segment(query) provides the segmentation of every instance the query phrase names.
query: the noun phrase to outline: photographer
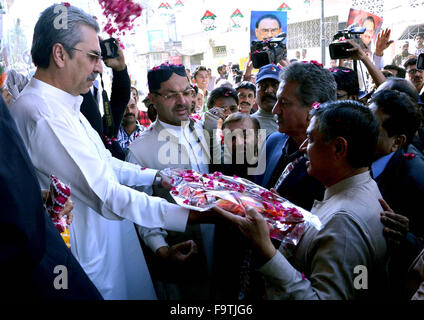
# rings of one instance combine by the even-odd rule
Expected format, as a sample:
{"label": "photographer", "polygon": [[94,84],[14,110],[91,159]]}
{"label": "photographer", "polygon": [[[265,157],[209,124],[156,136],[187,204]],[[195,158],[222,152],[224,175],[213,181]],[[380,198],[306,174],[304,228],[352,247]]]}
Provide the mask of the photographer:
{"label": "photographer", "polygon": [[[113,75],[111,96],[110,101],[106,102],[110,107],[111,122],[106,119],[108,110],[105,110],[103,118],[100,113],[99,102],[97,98],[99,91],[99,87],[93,86],[88,93],[82,94],[83,100],[80,111],[87,119],[91,125],[98,133],[102,139],[106,148],[111,152],[114,157],[124,161],[125,153],[114,138],[116,138],[125,110],[130,98],[131,90],[131,84],[127,69],[123,52],[118,43],[115,39],[117,58],[112,58],[104,59],[104,64],[108,67],[112,68]],[[102,96],[101,92],[100,97],[103,101],[104,108],[107,95],[105,91]]]}
{"label": "photographer", "polygon": [[384,75],[374,64],[368,57],[366,53],[365,52],[356,41],[352,39],[348,39],[343,42],[349,43],[352,47],[352,48],[346,50],[347,52],[351,52],[351,58],[354,60],[358,60],[362,62],[366,67],[370,75],[374,82],[376,87],[377,87],[386,81],[386,77]]}

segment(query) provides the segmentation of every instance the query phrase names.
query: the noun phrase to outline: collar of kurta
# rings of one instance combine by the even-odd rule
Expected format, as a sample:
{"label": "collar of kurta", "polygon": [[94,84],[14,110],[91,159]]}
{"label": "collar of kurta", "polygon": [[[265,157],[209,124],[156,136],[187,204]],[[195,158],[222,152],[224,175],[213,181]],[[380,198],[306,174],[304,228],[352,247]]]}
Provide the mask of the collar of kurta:
{"label": "collar of kurta", "polygon": [[347,189],[353,188],[353,187],[365,184],[367,182],[372,179],[369,171],[366,171],[366,172],[355,175],[351,177],[345,179],[339,182],[328,188],[326,188],[323,201],[325,201],[329,199],[334,195],[343,191]]}
{"label": "collar of kurta", "polygon": [[268,112],[264,110],[259,106],[258,108],[257,115],[258,115],[262,117],[274,118],[275,116],[272,112]]}
{"label": "collar of kurta", "polygon": [[186,122],[183,127],[181,126],[176,126],[164,123],[157,118],[156,117],[156,121],[151,125],[150,130],[155,130],[159,132],[162,130],[164,130],[175,138],[179,139],[181,135],[181,129],[185,130],[187,128],[189,129],[189,133],[194,135],[196,141],[201,144],[204,150],[207,151],[208,149],[205,138],[203,136],[203,130],[197,127],[192,120]]}
{"label": "collar of kurta", "polygon": [[83,100],[82,95],[74,96],[64,91],[45,82],[40,80],[33,77],[30,81],[28,85],[29,86],[42,93],[43,96],[47,97],[51,97],[55,100],[60,102],[60,104],[66,107],[70,111],[74,114],[78,116],[80,112],[80,107]]}

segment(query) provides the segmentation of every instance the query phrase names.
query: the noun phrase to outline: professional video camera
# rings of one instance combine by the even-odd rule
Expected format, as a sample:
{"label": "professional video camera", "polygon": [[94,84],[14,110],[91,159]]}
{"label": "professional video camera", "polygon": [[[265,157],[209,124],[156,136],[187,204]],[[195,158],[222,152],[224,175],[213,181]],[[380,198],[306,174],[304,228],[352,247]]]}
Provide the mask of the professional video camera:
{"label": "professional video camera", "polygon": [[355,24],[350,26],[346,29],[337,32],[337,33],[333,38],[333,42],[329,46],[330,55],[331,59],[345,59],[351,57],[352,53],[346,50],[353,48],[351,44],[344,42],[339,42],[348,39],[353,39],[357,43],[364,49],[364,45],[359,35],[365,32],[366,28],[360,28]]}
{"label": "professional video camera", "polygon": [[420,53],[422,54],[419,54],[417,61],[417,69],[424,70],[424,53]]}
{"label": "professional video camera", "polygon": [[251,58],[254,68],[259,68],[263,66],[271,63],[276,64],[287,57],[287,47],[283,42],[286,38],[286,33],[283,32],[275,37],[267,40],[261,41],[252,41],[251,50]]}

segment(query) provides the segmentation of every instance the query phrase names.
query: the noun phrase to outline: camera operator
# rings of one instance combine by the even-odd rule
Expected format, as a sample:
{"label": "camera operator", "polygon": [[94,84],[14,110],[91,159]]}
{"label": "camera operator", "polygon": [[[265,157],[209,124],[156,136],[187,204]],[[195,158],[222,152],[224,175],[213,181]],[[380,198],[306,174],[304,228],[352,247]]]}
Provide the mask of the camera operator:
{"label": "camera operator", "polygon": [[131,92],[131,82],[128,73],[123,52],[118,43],[115,39],[115,44],[117,47],[117,53],[118,57],[114,58],[105,59],[104,63],[107,67],[112,68],[113,76],[110,102],[104,100],[107,99],[106,93],[100,94],[100,98],[103,98],[103,103],[105,108],[105,102],[110,105],[110,112],[112,119],[112,123],[106,121],[107,110],[105,110],[105,114],[102,119],[99,107],[99,102],[97,98],[99,90],[99,87],[93,86],[88,93],[82,94],[83,100],[80,111],[87,119],[91,125],[98,133],[102,139],[106,148],[112,153],[112,156],[121,160],[125,160],[125,153],[115,139],[119,129],[125,110],[130,98]]}
{"label": "camera operator", "polygon": [[351,52],[351,58],[354,60],[361,61],[366,67],[370,75],[373,80],[376,87],[377,87],[386,81],[386,77],[384,75],[374,64],[367,55],[366,53],[355,40],[351,39],[348,39],[343,42],[349,43],[352,47],[352,48],[346,50],[347,52]]}

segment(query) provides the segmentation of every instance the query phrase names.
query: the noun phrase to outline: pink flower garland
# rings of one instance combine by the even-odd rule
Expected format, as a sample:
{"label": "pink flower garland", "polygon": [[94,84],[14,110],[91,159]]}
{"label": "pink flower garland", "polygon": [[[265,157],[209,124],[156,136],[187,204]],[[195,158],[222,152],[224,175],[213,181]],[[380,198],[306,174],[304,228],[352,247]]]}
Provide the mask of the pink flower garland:
{"label": "pink flower garland", "polygon": [[104,28],[104,31],[112,37],[115,32],[117,36],[125,35],[125,32],[132,30],[134,26],[133,24],[134,20],[140,16],[142,12],[143,8],[139,4],[135,3],[131,0],[99,0],[101,7],[104,10],[103,14],[107,17],[107,23]]}

